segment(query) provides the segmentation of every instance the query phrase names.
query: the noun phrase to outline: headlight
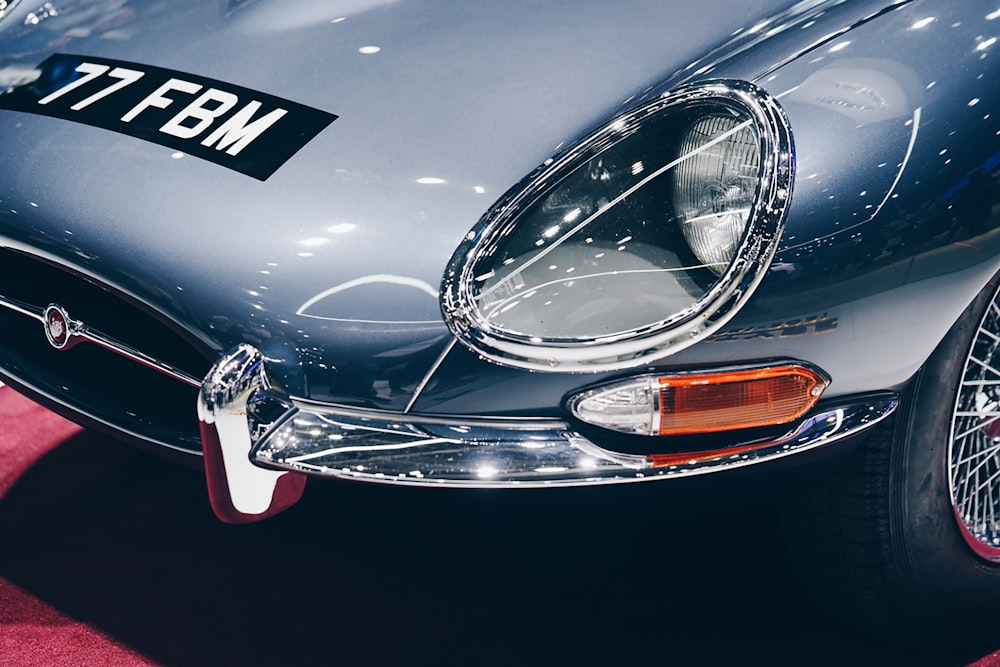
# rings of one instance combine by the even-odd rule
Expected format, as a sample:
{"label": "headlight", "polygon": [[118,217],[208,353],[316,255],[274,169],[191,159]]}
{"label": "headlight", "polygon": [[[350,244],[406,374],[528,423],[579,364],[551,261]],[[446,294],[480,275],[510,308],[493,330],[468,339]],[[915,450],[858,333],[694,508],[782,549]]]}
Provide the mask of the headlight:
{"label": "headlight", "polygon": [[623,116],[584,139],[574,148],[548,163],[502,198],[469,234],[453,257],[442,286],[442,307],[450,327],[463,342],[492,360],[525,368],[572,371],[624,368],[666,356],[707,336],[731,318],[758,284],[773,254],[788,203],[792,172],[791,136],[778,103],[750,83],[726,81],[688,86]]}
{"label": "headlight", "polygon": [[[679,154],[692,156],[676,167],[674,177],[674,211],[685,239],[697,258],[716,274],[721,274],[733,259],[747,225],[757,187],[760,158],[760,147],[757,132],[734,115],[710,115],[696,121],[684,134],[680,144]],[[726,136],[724,141],[711,143],[721,136]],[[707,144],[711,144],[708,148],[700,149]]]}

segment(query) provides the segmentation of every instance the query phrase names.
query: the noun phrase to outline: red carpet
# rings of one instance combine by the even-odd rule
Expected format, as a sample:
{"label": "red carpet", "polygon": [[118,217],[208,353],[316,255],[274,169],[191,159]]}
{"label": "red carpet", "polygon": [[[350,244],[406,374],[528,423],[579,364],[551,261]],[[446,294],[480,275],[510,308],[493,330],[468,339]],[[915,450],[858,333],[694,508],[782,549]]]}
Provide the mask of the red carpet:
{"label": "red carpet", "polygon": [[[0,576],[0,665],[104,665],[119,667],[156,664],[85,623],[70,618]],[[27,471],[51,450],[81,431],[80,427],[52,413],[21,397],[6,387],[0,387],[0,476],[0,501]],[[17,549],[17,542],[4,540],[4,550]],[[0,513],[6,506],[0,503]]]}
{"label": "red carpet", "polygon": [[[807,599],[787,574],[767,520],[752,520],[765,509],[744,505],[745,525],[716,529],[728,519],[724,511],[665,518],[643,508],[632,491],[555,497],[521,494],[427,492],[350,484],[310,485],[303,503],[277,519],[250,526],[224,526],[211,515],[201,475],[125,448],[64,421],[5,388],[0,390],[0,666],[155,665],[414,665],[609,665],[654,660],[657,664],[688,665],[954,666],[900,655],[848,633]],[[1000,667],[1000,652],[975,661],[975,667]],[[650,531],[657,521],[665,538],[650,550]],[[654,588],[648,583],[671,571],[684,574]],[[733,571],[733,544],[740,546],[737,576],[719,576]]]}
{"label": "red carpet", "polygon": [[0,665],[103,665],[109,667],[125,667],[153,665],[157,664],[126,648],[119,642],[106,636],[96,629],[62,614],[4,579],[0,579]]}
{"label": "red carpet", "polygon": [[0,385],[0,438],[0,500],[4,497],[11,487],[35,462],[65,439],[80,431],[80,427],[51,413],[20,397],[9,389]]}

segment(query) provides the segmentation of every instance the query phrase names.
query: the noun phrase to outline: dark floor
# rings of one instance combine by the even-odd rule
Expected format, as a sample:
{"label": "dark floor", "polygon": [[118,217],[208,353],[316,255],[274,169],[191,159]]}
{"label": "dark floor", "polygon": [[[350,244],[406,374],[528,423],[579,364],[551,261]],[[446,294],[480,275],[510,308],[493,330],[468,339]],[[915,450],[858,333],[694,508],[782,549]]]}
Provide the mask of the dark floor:
{"label": "dark floor", "polygon": [[723,498],[703,492],[666,497],[654,488],[552,491],[470,492],[401,489],[342,483],[309,485],[303,504],[269,522],[239,527],[222,525],[210,514],[202,476],[132,451],[91,433],[79,433],[69,438],[28,471],[0,503],[0,577],[68,617],[83,622],[148,659],[166,665],[374,664],[549,665],[611,665],[646,660],[675,665],[944,665],[897,653],[857,637],[842,620],[826,614],[797,582],[779,538],[769,500],[744,494]]}

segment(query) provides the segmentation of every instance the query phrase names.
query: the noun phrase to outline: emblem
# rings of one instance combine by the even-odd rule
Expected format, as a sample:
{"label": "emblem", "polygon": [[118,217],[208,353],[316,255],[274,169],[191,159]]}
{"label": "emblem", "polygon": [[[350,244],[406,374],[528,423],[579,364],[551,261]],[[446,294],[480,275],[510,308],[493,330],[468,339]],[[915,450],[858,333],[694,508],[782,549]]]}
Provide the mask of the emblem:
{"label": "emblem", "polygon": [[46,337],[51,345],[57,349],[64,349],[70,341],[72,336],[71,325],[71,320],[65,310],[61,307],[51,303],[44,312],[43,320]]}

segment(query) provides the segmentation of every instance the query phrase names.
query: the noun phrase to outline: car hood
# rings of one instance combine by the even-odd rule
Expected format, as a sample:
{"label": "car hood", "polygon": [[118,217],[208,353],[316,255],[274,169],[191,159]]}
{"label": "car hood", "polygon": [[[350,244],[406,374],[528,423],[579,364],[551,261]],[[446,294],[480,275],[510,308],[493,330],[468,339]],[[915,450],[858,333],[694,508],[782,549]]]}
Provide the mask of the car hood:
{"label": "car hood", "polygon": [[[4,158],[0,232],[10,244],[70,265],[179,324],[211,355],[240,342],[252,342],[283,370],[283,380],[297,395],[393,408],[403,406],[450,337],[436,298],[443,271],[459,241],[500,195],[565,145],[694,64],[735,35],[745,35],[789,4],[784,0],[747,0],[735,12],[729,0],[552,3],[514,0],[502,3],[284,0],[277,2],[140,2],[82,0],[55,4],[15,3],[0,20],[0,85],[18,84],[52,53],[75,54],[158,67],[250,89],[337,116],[263,181],[157,143],[65,120],[0,111]],[[797,3],[800,12],[822,3]]]}

